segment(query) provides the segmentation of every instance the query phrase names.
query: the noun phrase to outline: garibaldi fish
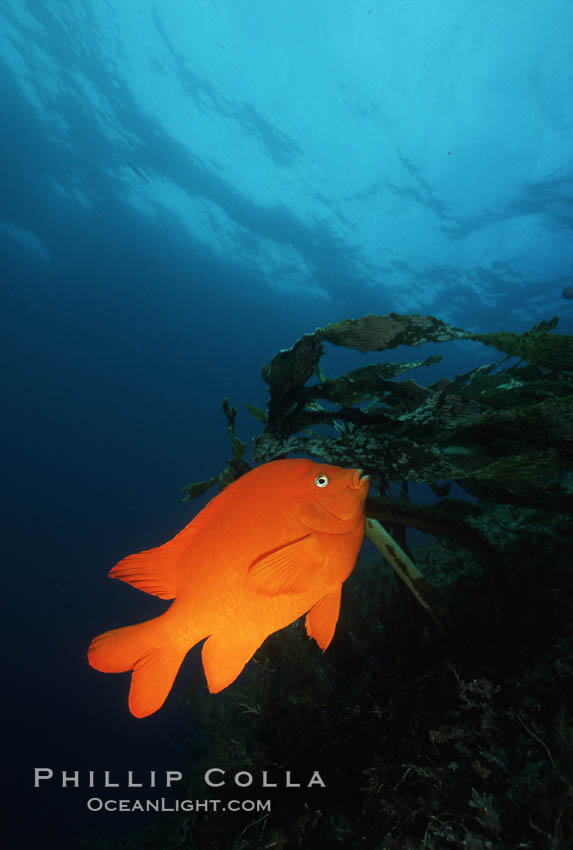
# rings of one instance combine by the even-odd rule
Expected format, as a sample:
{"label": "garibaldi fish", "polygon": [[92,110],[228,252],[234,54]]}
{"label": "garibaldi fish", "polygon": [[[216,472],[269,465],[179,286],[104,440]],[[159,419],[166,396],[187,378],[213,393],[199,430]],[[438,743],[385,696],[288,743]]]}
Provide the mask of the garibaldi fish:
{"label": "garibaldi fish", "polygon": [[91,666],[106,673],[132,671],[128,706],[135,717],[144,717],[158,710],[166,699],[185,655],[194,645],[206,638],[202,648],[202,660],[209,691],[217,693],[232,683],[267,637],[306,614],[306,631],[324,651],[331,642],[339,614],[342,584],[353,570],[363,540],[365,524],[364,506],[370,480],[358,469],[345,469],[304,459],[287,459],[268,462],[246,473],[211,500],[186,527],[165,544],[124,558],[108,574],[164,599],[174,599],[169,609],[155,619],[103,633],[92,641],[87,655]]}

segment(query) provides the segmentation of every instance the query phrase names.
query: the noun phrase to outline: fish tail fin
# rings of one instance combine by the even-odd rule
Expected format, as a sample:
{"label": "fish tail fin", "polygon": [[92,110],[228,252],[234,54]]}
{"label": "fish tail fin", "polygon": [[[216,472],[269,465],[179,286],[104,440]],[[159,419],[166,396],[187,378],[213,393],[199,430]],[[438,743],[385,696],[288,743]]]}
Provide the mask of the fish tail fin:
{"label": "fish tail fin", "polygon": [[100,671],[113,673],[133,671],[129,695],[129,709],[134,716],[139,718],[147,716],[157,711],[163,704],[169,693],[182,662],[192,643],[172,640],[173,631],[168,628],[164,614],[154,619],[139,624],[108,631],[94,638],[88,650],[88,660],[91,666]]}

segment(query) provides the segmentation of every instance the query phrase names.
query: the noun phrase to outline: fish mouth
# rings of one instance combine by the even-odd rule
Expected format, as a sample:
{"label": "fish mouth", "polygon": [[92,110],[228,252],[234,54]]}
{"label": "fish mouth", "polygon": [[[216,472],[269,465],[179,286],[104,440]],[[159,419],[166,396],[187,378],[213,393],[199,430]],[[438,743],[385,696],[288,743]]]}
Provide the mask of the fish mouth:
{"label": "fish mouth", "polygon": [[366,486],[366,485],[370,486],[370,476],[361,469],[356,469],[353,483],[356,488],[360,489]]}

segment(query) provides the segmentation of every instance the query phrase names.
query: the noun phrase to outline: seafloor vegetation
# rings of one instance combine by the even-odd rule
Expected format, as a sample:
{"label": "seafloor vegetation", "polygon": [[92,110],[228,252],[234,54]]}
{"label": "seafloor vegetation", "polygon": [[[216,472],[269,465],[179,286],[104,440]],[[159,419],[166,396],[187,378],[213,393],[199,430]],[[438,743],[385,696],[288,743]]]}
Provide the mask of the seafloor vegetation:
{"label": "seafloor vegetation", "polygon": [[[200,680],[191,685],[185,707],[194,733],[187,743],[185,782],[177,794],[189,799],[205,799],[204,770],[213,767],[253,773],[253,787],[217,789],[217,799],[272,799],[270,813],[213,812],[169,814],[145,831],[106,848],[233,850],[252,848],[360,848],[394,850],[461,848],[468,850],[569,850],[573,837],[573,338],[555,333],[556,319],[524,333],[471,334],[429,317],[392,315],[339,322],[304,336],[291,349],[279,353],[262,372],[270,391],[267,411],[250,408],[263,425],[251,452],[258,463],[293,452],[366,469],[379,493],[367,502],[367,514],[382,522],[425,577],[417,599],[375,551],[368,549],[344,587],[341,615],[331,648],[323,655],[298,622],[269,638],[233,686],[213,697]],[[401,376],[437,360],[369,366],[329,379],[319,369],[324,341],[365,351],[470,338],[502,352],[496,362],[425,387]],[[221,475],[185,488],[185,498],[193,497],[218,481],[222,486],[246,470],[246,446],[235,434],[235,409],[224,402],[234,455]],[[286,770],[303,784],[318,769],[327,787],[260,789],[262,771],[281,781]],[[411,482],[431,486],[435,503],[422,506],[411,501]],[[405,528],[423,531],[411,542]],[[451,498],[454,491],[469,498]]]}

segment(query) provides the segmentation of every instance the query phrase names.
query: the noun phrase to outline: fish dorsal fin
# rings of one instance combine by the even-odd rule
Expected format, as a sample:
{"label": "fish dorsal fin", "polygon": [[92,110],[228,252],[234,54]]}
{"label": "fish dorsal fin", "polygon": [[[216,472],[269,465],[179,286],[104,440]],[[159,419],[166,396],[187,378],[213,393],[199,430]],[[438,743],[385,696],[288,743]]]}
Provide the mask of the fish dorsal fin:
{"label": "fish dorsal fin", "polygon": [[339,588],[321,599],[311,608],[306,617],[305,624],[307,633],[310,637],[314,638],[320,648],[324,651],[330,643],[333,637],[339,614],[341,597],[341,586]]}
{"label": "fish dorsal fin", "polygon": [[279,594],[291,594],[302,593],[309,589],[309,571],[314,565],[315,557],[312,551],[312,545],[309,539],[313,536],[308,534],[262,556],[250,565],[247,576],[247,585],[257,592],[263,595],[272,596]]}
{"label": "fish dorsal fin", "polygon": [[[180,584],[180,567],[186,553],[192,551],[194,539],[216,520],[218,515],[226,509],[230,494],[224,491],[213,499],[179,532],[172,538],[160,546],[127,556],[115,565],[108,575],[112,577],[126,582],[146,592],[164,599],[172,599],[177,595]],[[227,491],[232,489],[228,486]]]}
{"label": "fish dorsal fin", "polygon": [[128,583],[146,592],[164,599],[173,599],[178,593],[178,569],[179,559],[176,555],[178,547],[173,547],[174,539],[161,546],[130,555],[118,562],[109,573],[109,577],[118,579]]}

